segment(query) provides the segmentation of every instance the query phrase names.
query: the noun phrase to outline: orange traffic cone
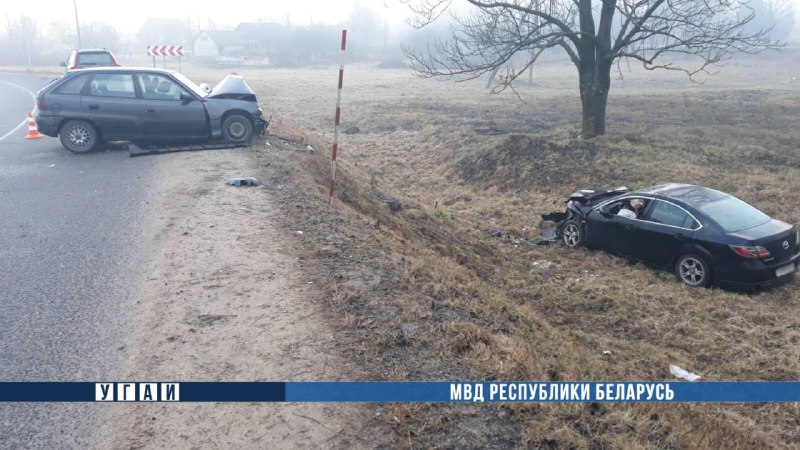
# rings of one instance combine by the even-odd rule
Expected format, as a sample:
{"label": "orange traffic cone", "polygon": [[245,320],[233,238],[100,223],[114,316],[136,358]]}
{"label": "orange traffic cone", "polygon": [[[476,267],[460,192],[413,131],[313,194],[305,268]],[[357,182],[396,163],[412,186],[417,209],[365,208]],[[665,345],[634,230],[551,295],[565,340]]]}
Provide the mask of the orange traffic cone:
{"label": "orange traffic cone", "polygon": [[28,119],[28,133],[25,137],[25,139],[37,139],[45,137],[37,131],[38,129],[35,121],[33,118],[32,113],[29,112]]}

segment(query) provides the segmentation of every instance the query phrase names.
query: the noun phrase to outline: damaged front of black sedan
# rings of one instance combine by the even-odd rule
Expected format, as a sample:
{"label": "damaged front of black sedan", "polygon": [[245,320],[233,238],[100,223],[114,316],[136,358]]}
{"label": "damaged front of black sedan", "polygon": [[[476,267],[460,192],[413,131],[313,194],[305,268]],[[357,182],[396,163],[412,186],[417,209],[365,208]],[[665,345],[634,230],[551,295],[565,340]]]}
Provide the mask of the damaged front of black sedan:
{"label": "damaged front of black sedan", "polygon": [[543,220],[556,222],[550,234],[570,248],[586,246],[642,261],[673,271],[679,280],[691,287],[701,287],[713,284],[726,288],[749,289],[771,286],[792,277],[797,270],[800,257],[797,227],[768,216],[752,206],[732,196],[706,187],[684,184],[664,184],[634,191],[625,188],[581,190],[571,195],[567,202],[567,212],[542,216]]}

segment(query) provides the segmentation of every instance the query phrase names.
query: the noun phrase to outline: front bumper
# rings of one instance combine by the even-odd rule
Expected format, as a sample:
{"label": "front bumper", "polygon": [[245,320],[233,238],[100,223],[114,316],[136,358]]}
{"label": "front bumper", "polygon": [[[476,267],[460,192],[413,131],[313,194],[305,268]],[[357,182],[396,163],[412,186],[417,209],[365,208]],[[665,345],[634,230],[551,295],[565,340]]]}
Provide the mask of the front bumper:
{"label": "front bumper", "polygon": [[[744,260],[740,262],[722,265],[715,268],[715,280],[720,287],[725,287],[735,289],[753,289],[764,288],[779,284],[792,278],[797,271],[800,264],[800,251],[789,258],[784,259],[778,263],[770,264],[766,264],[760,260]],[[776,276],[776,269],[790,265],[794,265],[794,270],[780,277]]]}
{"label": "front bumper", "polygon": [[260,115],[255,118],[255,130],[256,134],[260,135],[264,135],[266,132],[269,122],[262,116],[264,115]]}
{"label": "front bumper", "polygon": [[37,127],[38,131],[43,134],[52,137],[57,137],[62,119],[61,117],[43,116],[38,114],[35,116],[35,120]]}

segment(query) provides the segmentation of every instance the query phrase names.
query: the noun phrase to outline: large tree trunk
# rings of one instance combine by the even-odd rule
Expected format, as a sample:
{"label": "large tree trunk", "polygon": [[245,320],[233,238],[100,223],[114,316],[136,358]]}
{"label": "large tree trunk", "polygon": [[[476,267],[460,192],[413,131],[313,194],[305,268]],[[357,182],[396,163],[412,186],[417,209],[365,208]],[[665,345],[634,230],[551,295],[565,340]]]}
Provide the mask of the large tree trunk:
{"label": "large tree trunk", "polygon": [[580,73],[580,88],[582,104],[582,138],[588,139],[605,134],[605,126],[607,99],[610,86],[610,64],[599,63],[590,70],[588,68]]}
{"label": "large tree trunk", "polygon": [[605,121],[607,97],[607,93],[598,92],[585,95],[582,100],[582,138],[588,139],[605,134]]}

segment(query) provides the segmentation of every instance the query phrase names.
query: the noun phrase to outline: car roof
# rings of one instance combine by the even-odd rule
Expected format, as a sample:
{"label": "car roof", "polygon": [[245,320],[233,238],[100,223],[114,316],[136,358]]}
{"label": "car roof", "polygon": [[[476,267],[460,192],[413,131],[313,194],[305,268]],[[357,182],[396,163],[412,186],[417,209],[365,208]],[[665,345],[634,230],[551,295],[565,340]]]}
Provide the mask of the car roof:
{"label": "car roof", "polygon": [[177,72],[173,70],[143,67],[117,66],[100,66],[96,67],[90,67],[71,70],[70,73],[83,73],[106,72],[122,72],[153,73],[166,74],[170,75]]}
{"label": "car roof", "polygon": [[74,51],[80,54],[81,53],[110,53],[110,50],[103,48],[97,48],[93,49],[75,49]]}
{"label": "car roof", "polygon": [[631,192],[633,193],[650,194],[659,197],[672,200],[676,200],[685,204],[696,208],[709,203],[729,197],[729,195],[719,191],[705,187],[696,185],[676,183],[671,183],[653,186]]}

